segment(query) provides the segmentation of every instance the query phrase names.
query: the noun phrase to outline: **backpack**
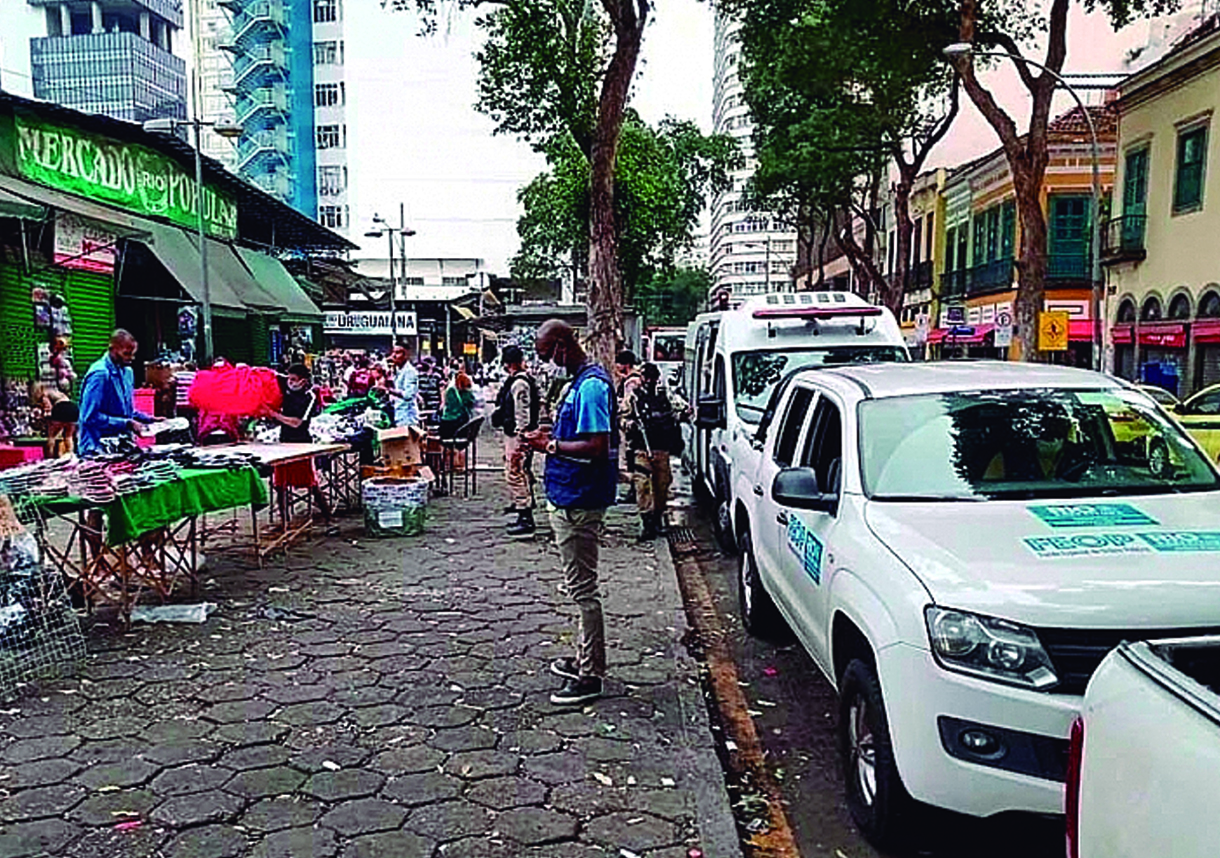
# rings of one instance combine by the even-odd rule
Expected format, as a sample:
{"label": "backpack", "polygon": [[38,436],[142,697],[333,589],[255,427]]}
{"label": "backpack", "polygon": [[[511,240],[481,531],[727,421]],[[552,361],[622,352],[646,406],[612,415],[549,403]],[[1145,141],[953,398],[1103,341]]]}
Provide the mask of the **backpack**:
{"label": "backpack", "polygon": [[537,385],[533,377],[523,372],[509,377],[502,386],[497,396],[495,407],[490,417],[491,425],[508,433],[514,432],[516,423],[515,406],[511,393],[513,386],[518,379],[524,378],[530,387],[530,417],[526,430],[536,429],[539,424],[540,396]]}
{"label": "backpack", "polygon": [[[643,430],[647,435],[648,447],[656,451],[666,451],[674,455],[681,455],[684,449],[684,443],[677,417],[664,383],[657,383],[654,392],[649,393],[646,387],[642,386],[635,391],[635,402],[638,418]],[[643,437],[636,439],[637,445],[643,447]]]}

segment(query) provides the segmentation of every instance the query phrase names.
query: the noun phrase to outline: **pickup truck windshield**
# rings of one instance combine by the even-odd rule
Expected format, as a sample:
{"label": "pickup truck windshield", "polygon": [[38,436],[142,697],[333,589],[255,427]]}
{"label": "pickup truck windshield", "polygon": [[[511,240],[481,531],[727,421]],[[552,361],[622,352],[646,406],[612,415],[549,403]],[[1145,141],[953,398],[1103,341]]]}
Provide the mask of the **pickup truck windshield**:
{"label": "pickup truck windshield", "polygon": [[859,407],[862,472],[866,494],[874,500],[974,500],[1104,496],[1214,490],[1220,487],[1217,473],[1180,430],[1144,393],[1119,388],[1094,390],[1037,390],[952,393],[896,397],[865,401]]}
{"label": "pickup truck windshield", "polygon": [[905,362],[910,359],[903,348],[892,346],[841,346],[836,347],[782,351],[767,350],[733,353],[732,360],[736,410],[742,420],[752,424],[759,423],[775,384],[789,372],[797,368],[838,366],[856,364],[891,362]]}

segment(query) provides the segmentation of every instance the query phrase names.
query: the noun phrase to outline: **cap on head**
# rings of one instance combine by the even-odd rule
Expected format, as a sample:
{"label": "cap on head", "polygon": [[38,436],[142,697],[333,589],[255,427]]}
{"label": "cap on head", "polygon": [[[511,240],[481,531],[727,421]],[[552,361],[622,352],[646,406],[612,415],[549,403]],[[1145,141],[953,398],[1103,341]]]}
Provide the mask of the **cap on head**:
{"label": "cap on head", "polygon": [[619,365],[633,367],[638,364],[638,359],[632,350],[623,350],[617,353],[615,362]]}

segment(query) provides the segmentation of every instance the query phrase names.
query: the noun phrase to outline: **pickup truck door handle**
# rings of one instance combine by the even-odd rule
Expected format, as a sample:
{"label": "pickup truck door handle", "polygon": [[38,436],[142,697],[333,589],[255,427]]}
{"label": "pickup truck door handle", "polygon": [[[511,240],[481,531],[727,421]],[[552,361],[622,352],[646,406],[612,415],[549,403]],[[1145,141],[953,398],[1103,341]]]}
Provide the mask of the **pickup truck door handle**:
{"label": "pickup truck door handle", "polygon": [[753,493],[757,496],[761,497],[764,495],[764,491],[761,485],[753,485]]}
{"label": "pickup truck door handle", "polygon": [[776,516],[776,520],[779,524],[787,526],[789,523],[789,515],[787,511],[781,510]]}

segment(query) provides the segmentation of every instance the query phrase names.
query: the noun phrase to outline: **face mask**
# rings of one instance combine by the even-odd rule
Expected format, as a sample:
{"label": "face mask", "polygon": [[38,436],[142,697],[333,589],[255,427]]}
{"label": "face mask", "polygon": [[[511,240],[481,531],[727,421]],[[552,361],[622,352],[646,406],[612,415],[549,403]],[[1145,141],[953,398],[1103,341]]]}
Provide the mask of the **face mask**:
{"label": "face mask", "polygon": [[561,372],[566,370],[566,355],[561,360],[560,353],[560,347],[556,345],[552,352],[549,364],[556,370]]}
{"label": "face mask", "polygon": [[289,382],[287,385],[288,389],[294,392],[299,392],[304,389],[305,386],[304,383],[299,383]]}

